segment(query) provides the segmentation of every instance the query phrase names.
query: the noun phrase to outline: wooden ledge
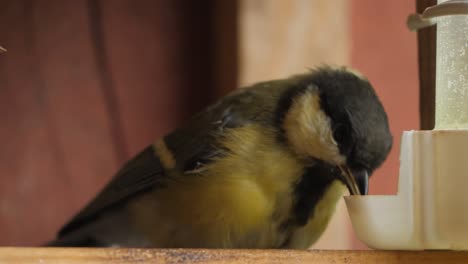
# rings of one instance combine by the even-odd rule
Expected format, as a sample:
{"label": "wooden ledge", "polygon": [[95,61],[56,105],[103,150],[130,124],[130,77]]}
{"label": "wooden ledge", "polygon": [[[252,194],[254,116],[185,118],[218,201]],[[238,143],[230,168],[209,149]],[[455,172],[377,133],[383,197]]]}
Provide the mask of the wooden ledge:
{"label": "wooden ledge", "polygon": [[293,263],[323,263],[348,264],[357,263],[361,264],[372,263],[385,264],[402,263],[421,264],[444,263],[468,263],[468,252],[446,251],[339,251],[317,250],[301,251],[297,250],[218,250],[196,249],[137,249],[97,248],[93,249],[83,248],[38,248],[0,247],[0,263],[68,263],[72,264],[85,263],[195,263],[203,264],[214,263],[230,264],[249,263],[280,263],[284,264]]}

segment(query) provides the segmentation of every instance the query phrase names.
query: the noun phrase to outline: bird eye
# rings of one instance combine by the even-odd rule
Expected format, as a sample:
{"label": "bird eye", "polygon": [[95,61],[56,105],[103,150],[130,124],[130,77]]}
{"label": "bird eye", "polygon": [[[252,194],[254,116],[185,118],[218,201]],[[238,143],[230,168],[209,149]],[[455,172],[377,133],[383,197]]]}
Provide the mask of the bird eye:
{"label": "bird eye", "polygon": [[342,154],[347,155],[351,152],[353,144],[353,136],[348,126],[344,124],[337,124],[334,129],[333,131],[333,135],[334,139],[337,143],[340,150]]}
{"label": "bird eye", "polygon": [[333,131],[333,137],[335,141],[339,144],[343,144],[348,133],[349,132],[346,126],[342,124],[337,124]]}

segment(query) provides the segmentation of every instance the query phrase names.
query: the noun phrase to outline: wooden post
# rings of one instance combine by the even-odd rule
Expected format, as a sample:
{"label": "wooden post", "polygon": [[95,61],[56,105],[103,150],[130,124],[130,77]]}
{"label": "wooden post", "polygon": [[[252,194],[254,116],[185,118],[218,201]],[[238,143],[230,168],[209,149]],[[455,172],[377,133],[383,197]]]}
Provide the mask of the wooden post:
{"label": "wooden post", "polygon": [[[419,70],[420,92],[420,128],[424,130],[429,130],[434,128],[435,120],[435,74],[436,62],[435,58],[436,54],[436,26],[433,26],[422,29],[418,31],[418,56]],[[422,13],[427,7],[437,4],[437,0],[416,0],[416,8],[418,13]]]}

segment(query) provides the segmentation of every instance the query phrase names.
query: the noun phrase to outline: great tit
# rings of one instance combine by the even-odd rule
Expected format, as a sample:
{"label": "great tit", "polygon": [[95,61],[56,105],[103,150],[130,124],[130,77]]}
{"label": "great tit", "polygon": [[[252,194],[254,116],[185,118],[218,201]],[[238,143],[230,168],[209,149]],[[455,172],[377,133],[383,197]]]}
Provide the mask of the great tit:
{"label": "great tit", "polygon": [[261,82],[233,92],[195,116],[178,129],[154,142],[126,164],[93,200],[59,231],[57,239],[47,246],[139,247],[210,248],[280,248],[301,249],[310,247],[320,236],[326,227],[341,196],[348,190],[352,195],[367,194],[369,175],[384,162],[392,146],[392,140],[386,113],[370,82],[363,76],[348,68],[324,66],[290,78]]}

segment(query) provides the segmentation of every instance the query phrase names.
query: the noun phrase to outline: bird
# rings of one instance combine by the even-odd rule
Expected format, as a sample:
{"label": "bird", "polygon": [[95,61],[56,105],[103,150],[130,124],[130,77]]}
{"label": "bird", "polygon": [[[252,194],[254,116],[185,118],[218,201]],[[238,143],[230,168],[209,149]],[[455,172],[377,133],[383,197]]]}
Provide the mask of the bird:
{"label": "bird", "polygon": [[360,73],[346,66],[331,66],[325,65],[285,78],[259,82],[233,91],[194,116],[174,131],[156,140],[127,162],[91,201],[60,229],[56,238],[45,246],[78,247],[206,248],[236,248],[307,249],[320,238],[335,211],[336,204],[343,195],[367,195],[370,175],[387,159],[393,141],[386,112],[370,81]]}

